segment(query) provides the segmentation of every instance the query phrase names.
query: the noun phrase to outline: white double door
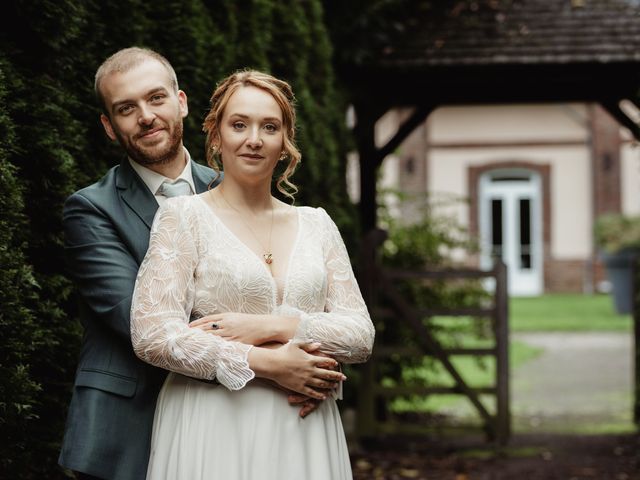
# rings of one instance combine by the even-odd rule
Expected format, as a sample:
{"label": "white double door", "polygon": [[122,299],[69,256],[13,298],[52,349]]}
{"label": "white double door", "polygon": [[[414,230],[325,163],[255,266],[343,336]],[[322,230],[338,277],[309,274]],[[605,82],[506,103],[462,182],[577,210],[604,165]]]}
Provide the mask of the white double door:
{"label": "white double door", "polygon": [[541,198],[540,179],[536,173],[524,171],[498,171],[490,172],[481,177],[479,187],[479,219],[481,246],[481,267],[491,268],[496,258],[501,258],[507,266],[509,294],[513,296],[535,296],[543,293],[542,232]]}

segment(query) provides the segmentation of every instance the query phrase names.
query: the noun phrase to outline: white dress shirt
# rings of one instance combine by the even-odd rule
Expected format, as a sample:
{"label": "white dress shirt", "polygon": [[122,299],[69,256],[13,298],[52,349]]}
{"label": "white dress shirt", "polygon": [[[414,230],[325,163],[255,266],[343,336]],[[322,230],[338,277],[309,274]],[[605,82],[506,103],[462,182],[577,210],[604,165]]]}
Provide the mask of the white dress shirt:
{"label": "white dress shirt", "polygon": [[129,158],[128,159],[134,171],[138,174],[145,184],[154,195],[155,198],[159,205],[166,201],[166,197],[158,194],[159,191],[162,184],[166,181],[173,183],[179,179],[185,180],[189,185],[191,189],[191,194],[196,193],[195,185],[193,180],[190,155],[186,148],[183,148],[185,154],[186,162],[184,169],[176,179],[171,179],[160,174],[146,167],[141,165]]}

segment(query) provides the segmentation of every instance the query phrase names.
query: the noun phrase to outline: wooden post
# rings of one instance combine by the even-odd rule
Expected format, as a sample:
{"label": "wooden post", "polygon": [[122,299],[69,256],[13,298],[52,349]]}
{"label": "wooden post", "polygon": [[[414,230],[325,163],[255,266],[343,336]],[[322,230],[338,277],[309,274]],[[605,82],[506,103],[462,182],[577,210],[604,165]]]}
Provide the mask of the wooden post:
{"label": "wooden post", "polygon": [[359,203],[360,219],[362,231],[366,233],[375,228],[377,223],[377,193],[376,189],[377,185],[377,166],[376,162],[377,156],[377,149],[375,143],[375,125],[377,117],[375,113],[365,106],[361,105],[355,105],[357,119],[357,123],[354,131],[358,149],[359,156],[360,176],[360,199]]}
{"label": "wooden post", "polygon": [[509,396],[509,319],[507,283],[507,267],[501,260],[497,260],[494,268],[496,281],[495,292],[496,323],[495,328],[497,357],[496,362],[496,385],[497,389],[496,406],[496,440],[501,445],[506,444],[509,438],[511,421]]}
{"label": "wooden post", "polygon": [[633,417],[637,428],[640,428],[640,278],[637,277],[640,275],[640,266],[638,265],[640,261],[640,256],[636,256],[632,264],[632,307],[633,329],[634,340],[633,343],[634,369],[634,398]]}
{"label": "wooden post", "polygon": [[[377,248],[386,238],[386,232],[375,228],[362,238],[362,242],[359,275],[359,285],[370,312],[373,312],[376,301],[377,278],[378,272],[377,265]],[[359,368],[362,376],[359,383],[358,400],[358,409],[356,421],[357,438],[370,437],[376,433],[377,422],[375,410],[375,388],[376,384],[375,373],[375,361],[371,359]]]}

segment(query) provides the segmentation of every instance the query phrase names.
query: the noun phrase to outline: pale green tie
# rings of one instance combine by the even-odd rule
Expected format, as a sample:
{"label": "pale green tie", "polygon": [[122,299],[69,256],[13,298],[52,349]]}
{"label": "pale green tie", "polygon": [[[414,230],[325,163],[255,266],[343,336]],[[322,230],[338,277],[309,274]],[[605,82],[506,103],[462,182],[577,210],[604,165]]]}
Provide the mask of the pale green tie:
{"label": "pale green tie", "polygon": [[173,183],[165,180],[158,190],[158,194],[169,198],[182,195],[189,195],[192,193],[191,188],[189,184],[185,179],[179,179]]}

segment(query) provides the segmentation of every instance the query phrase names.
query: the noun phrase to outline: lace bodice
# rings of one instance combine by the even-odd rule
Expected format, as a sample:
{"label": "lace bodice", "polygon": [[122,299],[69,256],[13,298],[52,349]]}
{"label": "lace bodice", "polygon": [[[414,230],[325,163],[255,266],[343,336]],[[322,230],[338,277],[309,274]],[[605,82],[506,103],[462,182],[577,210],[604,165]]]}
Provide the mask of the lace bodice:
{"label": "lace bodice", "polygon": [[231,390],[242,388],[255,375],[248,365],[247,356],[252,346],[225,340],[188,325],[188,320],[215,313],[234,312],[299,316],[300,321],[293,341],[320,341],[322,351],[345,363],[364,362],[370,354],[374,338],[374,329],[351,267],[345,246],[334,223],[322,208],[297,207],[298,221],[297,237],[291,252],[280,300],[276,283],[264,262],[234,235],[199,196],[173,197],[160,207],[153,224],[148,251],[138,273],[131,310],[131,337],[135,353],[146,362],[181,374],[204,379],[215,379]]}

